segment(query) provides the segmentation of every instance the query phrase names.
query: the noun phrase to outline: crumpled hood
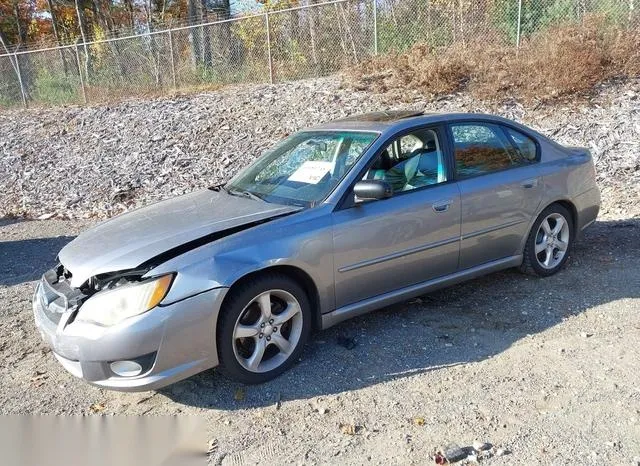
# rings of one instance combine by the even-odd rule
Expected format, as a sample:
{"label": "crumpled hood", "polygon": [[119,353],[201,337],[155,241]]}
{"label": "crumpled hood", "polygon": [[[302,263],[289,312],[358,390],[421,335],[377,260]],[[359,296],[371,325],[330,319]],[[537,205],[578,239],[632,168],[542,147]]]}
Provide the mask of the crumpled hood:
{"label": "crumpled hood", "polygon": [[168,250],[212,234],[253,222],[300,210],[301,207],[277,205],[205,189],[164,201],[120,215],[84,232],[62,249],[59,255],[60,262],[72,273],[71,286],[78,287],[91,277],[98,274],[132,269]]}

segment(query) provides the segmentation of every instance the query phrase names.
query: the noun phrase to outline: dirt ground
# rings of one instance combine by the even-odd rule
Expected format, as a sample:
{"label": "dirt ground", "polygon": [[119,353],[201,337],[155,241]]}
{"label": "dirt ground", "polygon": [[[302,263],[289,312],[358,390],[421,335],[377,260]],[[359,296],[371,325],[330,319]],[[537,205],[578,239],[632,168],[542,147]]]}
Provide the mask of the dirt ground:
{"label": "dirt ground", "polygon": [[[567,267],[555,276],[541,280],[510,271],[495,274],[355,319],[313,336],[297,366],[270,384],[246,387],[229,381],[211,370],[157,392],[129,394],[96,389],[67,374],[43,345],[34,327],[30,303],[34,282],[53,261],[60,248],[92,223],[88,221],[0,221],[0,414],[22,413],[83,414],[195,414],[206,419],[212,463],[237,465],[268,461],[274,464],[433,464],[433,450],[452,443],[466,448],[477,438],[507,450],[507,455],[481,460],[482,464],[640,464],[640,268],[640,218],[598,221],[576,245]],[[355,347],[347,350],[343,339],[354,339]]]}

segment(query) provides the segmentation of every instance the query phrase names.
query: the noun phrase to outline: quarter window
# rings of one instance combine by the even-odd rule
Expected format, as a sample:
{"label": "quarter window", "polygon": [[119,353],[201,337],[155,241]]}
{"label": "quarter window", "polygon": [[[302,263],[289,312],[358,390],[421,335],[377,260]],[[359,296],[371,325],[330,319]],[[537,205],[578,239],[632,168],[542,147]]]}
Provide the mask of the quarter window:
{"label": "quarter window", "polygon": [[506,131],[513,144],[514,145],[519,156],[526,160],[532,162],[536,160],[537,150],[535,142],[529,137],[518,131],[514,130],[510,128],[505,128]]}
{"label": "quarter window", "polygon": [[473,176],[502,170],[527,163],[514,149],[514,147],[507,138],[501,127],[491,124],[463,123],[450,126],[453,138],[457,177],[461,178]]}

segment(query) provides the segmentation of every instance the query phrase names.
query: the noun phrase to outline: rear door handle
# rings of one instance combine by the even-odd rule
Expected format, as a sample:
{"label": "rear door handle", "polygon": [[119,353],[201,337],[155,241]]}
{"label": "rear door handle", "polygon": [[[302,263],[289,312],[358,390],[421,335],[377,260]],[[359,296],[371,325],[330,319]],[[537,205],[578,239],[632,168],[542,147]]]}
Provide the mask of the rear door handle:
{"label": "rear door handle", "polygon": [[521,185],[522,187],[526,189],[536,187],[538,184],[538,179],[536,178],[532,178],[534,179],[529,179],[522,182]]}
{"label": "rear door handle", "polygon": [[437,212],[444,212],[448,210],[450,206],[453,202],[453,200],[442,200],[444,201],[439,201],[433,204],[432,206],[434,211]]}

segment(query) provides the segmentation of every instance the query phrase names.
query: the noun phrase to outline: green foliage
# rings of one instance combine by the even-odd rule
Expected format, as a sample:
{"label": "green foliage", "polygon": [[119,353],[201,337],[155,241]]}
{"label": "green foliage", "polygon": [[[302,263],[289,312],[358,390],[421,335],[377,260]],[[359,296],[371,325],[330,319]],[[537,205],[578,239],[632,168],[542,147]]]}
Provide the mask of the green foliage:
{"label": "green foliage", "polygon": [[31,93],[31,98],[35,101],[39,103],[56,105],[74,103],[80,102],[80,98],[78,94],[79,88],[79,81],[76,85],[74,77],[66,76],[62,73],[54,73],[45,69],[39,71],[33,85],[33,89]]}
{"label": "green foliage", "polygon": [[[529,37],[536,33],[564,23],[575,23],[581,21],[586,15],[595,14],[602,15],[610,25],[619,25],[624,24],[628,16],[628,11],[625,5],[618,0],[599,0],[592,2],[580,2],[576,0],[522,0],[521,21],[520,33],[522,38]],[[492,13],[496,27],[506,34],[511,43],[515,43],[517,35],[518,9],[518,0],[497,0]]]}

